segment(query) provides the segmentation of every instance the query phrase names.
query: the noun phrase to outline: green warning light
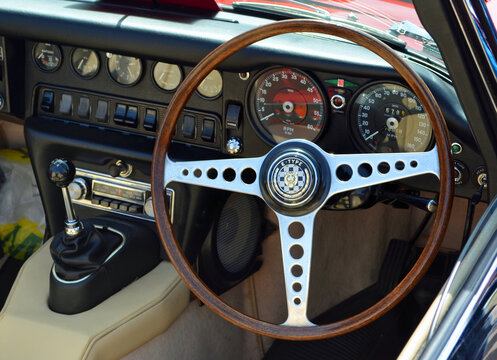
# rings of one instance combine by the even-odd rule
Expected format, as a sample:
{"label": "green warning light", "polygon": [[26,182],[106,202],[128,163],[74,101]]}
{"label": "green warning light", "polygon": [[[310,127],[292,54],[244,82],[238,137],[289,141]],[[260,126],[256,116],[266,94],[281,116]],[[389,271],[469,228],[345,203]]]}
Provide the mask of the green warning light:
{"label": "green warning light", "polygon": [[458,143],[452,143],[451,148],[452,153],[456,155],[461,153],[462,151],[462,145]]}
{"label": "green warning light", "polygon": [[347,88],[358,87],[359,85],[353,82],[346,80],[338,78],[334,79],[328,79],[324,81],[336,87],[345,88]]}

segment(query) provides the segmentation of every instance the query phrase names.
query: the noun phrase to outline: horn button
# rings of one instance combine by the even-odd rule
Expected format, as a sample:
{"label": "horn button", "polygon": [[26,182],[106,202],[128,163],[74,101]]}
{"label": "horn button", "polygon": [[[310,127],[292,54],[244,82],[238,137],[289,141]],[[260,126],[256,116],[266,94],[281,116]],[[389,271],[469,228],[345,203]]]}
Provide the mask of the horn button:
{"label": "horn button", "polygon": [[286,207],[299,207],[309,202],[314,197],[316,189],[319,183],[319,177],[315,166],[311,158],[304,154],[296,151],[290,151],[282,154],[275,159],[270,165],[267,174],[266,184],[268,192],[271,198],[279,204]]}

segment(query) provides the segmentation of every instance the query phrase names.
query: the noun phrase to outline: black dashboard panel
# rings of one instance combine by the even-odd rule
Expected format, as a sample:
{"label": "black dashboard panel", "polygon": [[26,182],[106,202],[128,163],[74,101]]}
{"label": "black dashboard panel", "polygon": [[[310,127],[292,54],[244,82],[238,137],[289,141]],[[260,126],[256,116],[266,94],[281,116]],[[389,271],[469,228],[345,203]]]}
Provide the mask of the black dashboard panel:
{"label": "black dashboard panel", "polygon": [[[119,158],[119,154],[133,161],[132,143],[147,143],[148,153],[139,155],[140,181],[147,181],[149,163],[156,130],[160,125],[164,112],[174,93],[160,90],[153,81],[153,67],[157,61],[178,64],[185,75],[211,50],[223,42],[243,32],[271,21],[227,12],[200,15],[86,2],[56,0],[43,3],[43,7],[36,1],[4,0],[0,9],[0,35],[17,45],[17,53],[24,55],[9,59],[8,72],[21,68],[24,78],[21,82],[24,92],[24,110],[20,116],[28,121],[29,141],[37,142],[37,135],[49,136],[52,128],[40,128],[39,124],[55,124],[59,139],[65,135],[68,140],[63,148],[89,167],[104,171],[109,162]],[[337,153],[355,153],[363,151],[354,141],[348,114],[349,107],[358,90],[371,83],[403,81],[381,58],[354,44],[334,37],[306,34],[289,34],[265,40],[250,46],[223,63],[218,70],[222,73],[223,87],[221,96],[209,99],[194,93],[178,123],[174,139],[180,148],[177,154],[187,158],[241,156],[261,156],[273,146],[269,138],[261,136],[261,129],[254,125],[250,102],[251,87],[258,76],[272,67],[290,67],[308,74],[316,83],[323,95],[327,113],[322,132],[315,142],[327,151]],[[466,119],[445,71],[411,57],[406,58],[429,86],[444,113],[453,141],[461,144],[463,151],[455,156],[461,168],[462,179],[456,190],[457,196],[471,197],[478,187],[475,179],[483,163]],[[143,67],[141,76],[133,86],[122,86],[113,81],[106,70],[107,52],[139,57]],[[60,65],[54,72],[42,72],[33,60],[33,49],[38,41],[60,45],[62,57]],[[79,47],[95,50],[100,62],[100,70],[92,78],[83,78],[77,75],[71,63],[71,53]],[[437,182],[428,177],[422,181],[409,181],[404,183],[420,189],[437,191]],[[230,154],[225,145],[230,138],[240,139],[244,150],[236,155]],[[346,106],[337,110],[329,105],[331,97],[338,92],[344,95]],[[106,152],[105,160],[97,163],[84,153],[93,148],[95,158]],[[42,155],[38,156],[39,181],[43,190]],[[239,117],[233,120],[233,110]],[[152,114],[157,122],[153,127]],[[344,82],[354,86],[343,86]]]}

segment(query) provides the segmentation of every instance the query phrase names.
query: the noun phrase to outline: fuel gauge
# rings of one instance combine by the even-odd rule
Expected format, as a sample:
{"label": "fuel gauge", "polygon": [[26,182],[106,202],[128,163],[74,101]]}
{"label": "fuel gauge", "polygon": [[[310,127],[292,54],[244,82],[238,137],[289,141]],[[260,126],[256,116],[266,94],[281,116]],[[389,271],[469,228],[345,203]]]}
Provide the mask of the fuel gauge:
{"label": "fuel gauge", "polygon": [[60,66],[62,61],[62,56],[61,49],[56,45],[48,43],[38,43],[34,46],[33,53],[34,60],[39,69],[45,72],[53,72],[57,70]]}

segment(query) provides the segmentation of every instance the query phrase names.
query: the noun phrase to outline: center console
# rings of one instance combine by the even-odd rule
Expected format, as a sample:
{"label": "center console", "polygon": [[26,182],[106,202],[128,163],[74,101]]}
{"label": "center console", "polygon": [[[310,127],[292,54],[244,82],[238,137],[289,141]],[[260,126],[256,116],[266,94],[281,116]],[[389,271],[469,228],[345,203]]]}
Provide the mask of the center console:
{"label": "center console", "polygon": [[[80,170],[76,179],[76,170],[72,162],[61,158],[52,160],[48,168],[48,180],[58,187],[63,199],[65,218],[63,229],[50,239],[23,265],[0,315],[0,358],[75,359],[118,359],[166,330],[173,321],[183,312],[189,301],[189,292],[170,263],[160,260],[159,242],[155,233],[148,227],[127,218],[131,215],[150,218],[146,213],[130,212],[130,206],[144,207],[147,199],[147,189],[146,185],[137,186],[134,181],[125,185]],[[109,213],[102,217],[94,217],[80,220],[74,211],[70,193],[85,207],[84,200],[89,201],[88,206],[96,206],[92,201],[109,197],[130,205],[117,214]],[[30,338],[30,347],[23,344],[25,337]]]}

